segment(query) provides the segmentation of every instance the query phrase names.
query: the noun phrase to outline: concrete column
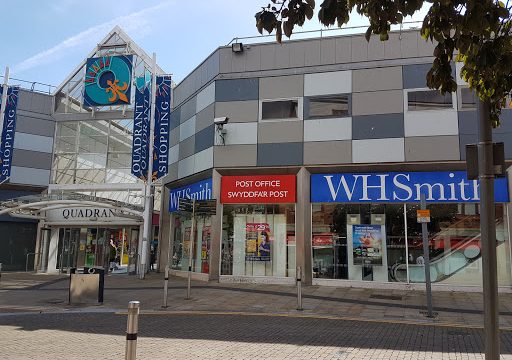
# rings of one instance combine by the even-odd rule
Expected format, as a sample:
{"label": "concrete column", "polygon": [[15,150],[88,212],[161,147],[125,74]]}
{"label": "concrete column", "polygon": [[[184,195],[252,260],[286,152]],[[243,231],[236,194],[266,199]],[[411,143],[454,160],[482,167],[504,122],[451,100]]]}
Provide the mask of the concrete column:
{"label": "concrete column", "polygon": [[221,188],[221,175],[217,171],[213,170],[212,176],[213,188],[213,198],[217,200],[216,213],[217,214],[211,217],[211,223],[212,229],[210,249],[209,270],[209,276],[210,280],[219,280],[220,274],[220,267],[222,236],[222,206],[220,202]]}
{"label": "concrete column", "polygon": [[160,227],[158,249],[158,266],[157,268],[158,272],[163,272],[165,268],[169,263],[169,253],[171,237],[170,230],[170,221],[171,215],[168,210],[169,206],[169,189],[164,186],[162,190],[161,200],[162,206],[160,210]]}
{"label": "concrete column", "polygon": [[296,215],[296,262],[303,270],[303,284],[308,285],[312,285],[312,257],[311,218],[310,187],[310,172],[305,168],[301,168],[297,175],[297,192]]}
{"label": "concrete column", "polygon": [[44,224],[44,221],[40,220],[38,223],[37,228],[36,238],[36,242],[34,250],[35,253],[34,258],[34,265],[33,270],[36,271],[40,269],[39,263],[40,265],[41,256],[42,250],[41,252],[42,247],[41,246],[42,228]]}
{"label": "concrete column", "polygon": [[57,268],[57,262],[59,254],[58,254],[59,232],[59,228],[52,227],[51,230],[50,242],[48,250],[48,262],[47,273],[55,273],[59,271]]}

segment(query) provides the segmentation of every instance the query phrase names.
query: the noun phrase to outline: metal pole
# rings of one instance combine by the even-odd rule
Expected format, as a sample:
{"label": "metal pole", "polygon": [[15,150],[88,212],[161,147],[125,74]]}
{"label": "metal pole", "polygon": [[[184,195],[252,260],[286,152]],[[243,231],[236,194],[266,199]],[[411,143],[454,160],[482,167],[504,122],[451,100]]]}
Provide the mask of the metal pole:
{"label": "metal pole", "polygon": [[1,282],[2,272],[2,263],[0,263],[0,280]]}
{"label": "metal pole", "polygon": [[169,306],[167,305],[168,299],[168,289],[169,271],[169,266],[166,266],[165,268],[164,287],[164,297],[163,308],[167,308]]}
{"label": "metal pole", "polygon": [[480,218],[483,286],[484,325],[485,341],[485,360],[498,360],[500,355],[499,317],[498,310],[499,308],[498,301],[497,268],[494,191],[493,151],[492,136],[492,129],[490,119],[490,102],[479,100],[478,105],[479,129],[478,157],[480,190]]}
{"label": "metal pole", "polygon": [[148,255],[148,244],[151,240],[152,228],[152,216],[153,200],[152,193],[153,171],[154,135],[155,113],[156,83],[156,72],[157,68],[156,61],[156,53],[153,53],[152,70],[151,97],[150,126],[149,152],[148,173],[145,189],[144,223],[143,226],[143,241],[141,251],[141,263],[139,273],[140,279],[144,279],[146,271],[146,267]]}
{"label": "metal pole", "polygon": [[[5,111],[7,99],[8,86],[9,76],[9,67],[6,67],[2,89],[3,90],[1,100],[0,107],[0,136],[2,132],[3,132],[4,122]],[[1,135],[0,137],[0,147],[2,142]]]}
{"label": "metal pole", "polygon": [[297,310],[301,311],[303,310],[302,301],[302,273],[300,265],[296,270],[296,274],[297,294]]}
{"label": "metal pole", "polygon": [[[427,317],[431,318],[433,317],[432,306],[432,299],[431,282],[430,269],[429,246],[428,231],[426,222],[422,222],[421,227],[422,225],[422,235],[424,258],[424,262],[425,280],[427,300]],[[421,208],[422,210],[426,210],[426,203],[425,194],[420,194]]]}
{"label": "metal pole", "polygon": [[126,343],[125,360],[135,360],[136,358],[137,337],[138,333],[138,322],[140,302],[138,301],[130,301],[128,305],[127,332],[126,330]]}
{"label": "metal pole", "polygon": [[195,199],[194,197],[192,204],[192,217],[191,232],[189,242],[190,242],[189,247],[189,264],[188,271],[187,290],[187,295],[186,300],[190,299],[191,286],[192,264],[193,250],[193,246],[195,226]]}

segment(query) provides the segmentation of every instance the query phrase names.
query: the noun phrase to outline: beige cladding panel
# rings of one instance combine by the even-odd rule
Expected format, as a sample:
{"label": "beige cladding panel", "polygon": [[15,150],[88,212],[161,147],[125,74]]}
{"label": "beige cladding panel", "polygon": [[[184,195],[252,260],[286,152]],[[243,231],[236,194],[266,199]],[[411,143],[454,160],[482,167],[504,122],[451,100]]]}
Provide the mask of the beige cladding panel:
{"label": "beige cladding panel", "polygon": [[458,136],[430,136],[426,137],[417,137],[405,138],[405,161],[425,161],[448,160],[460,160],[459,140]]}
{"label": "beige cladding panel", "polygon": [[363,115],[385,114],[394,113],[403,113],[403,90],[391,90],[389,91],[379,91],[360,93],[352,93],[352,116]]}
{"label": "beige cladding panel", "polygon": [[221,167],[234,167],[257,166],[257,145],[229,145],[225,146],[214,146],[214,167],[218,168]]}
{"label": "beige cladding panel", "polygon": [[229,123],[250,122],[258,122],[259,102],[256,100],[252,100],[250,101],[219,102],[215,102],[215,117],[220,117],[227,116],[229,119]]}
{"label": "beige cladding panel", "polygon": [[314,142],[308,142],[304,143],[304,165],[340,164],[351,163],[352,161],[352,145],[350,139],[345,141],[336,141]]}
{"label": "beige cladding panel", "polygon": [[402,76],[402,69],[401,65],[396,67],[388,67],[367,69],[355,70],[352,73],[352,88],[353,92],[363,92],[383,90],[389,90],[402,89],[403,85]]}
{"label": "beige cladding panel", "polygon": [[274,143],[297,142],[303,142],[303,121],[283,121],[281,122],[269,122],[265,123],[261,122],[258,125],[258,143]]}
{"label": "beige cladding panel", "polygon": [[302,97],[304,92],[303,90],[304,86],[304,75],[292,75],[290,76],[283,76],[277,77],[261,78],[259,84],[259,99],[274,99],[298,97]]}

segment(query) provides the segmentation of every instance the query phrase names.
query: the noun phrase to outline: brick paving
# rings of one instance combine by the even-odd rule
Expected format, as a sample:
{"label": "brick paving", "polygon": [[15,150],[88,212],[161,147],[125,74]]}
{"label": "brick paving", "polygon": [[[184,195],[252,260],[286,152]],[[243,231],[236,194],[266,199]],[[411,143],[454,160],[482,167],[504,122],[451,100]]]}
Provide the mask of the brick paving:
{"label": "brick paving", "polygon": [[[423,292],[373,289],[304,287],[304,311],[296,311],[295,289],[291,286],[243,284],[193,283],[192,300],[185,300],[186,284],[183,279],[172,278],[170,282],[168,308],[162,309],[162,274],[150,274],[145,281],[126,276],[110,276],[106,278],[105,303],[101,306],[67,304],[68,277],[64,276],[4,273],[0,282],[0,349],[2,359],[118,359],[124,357],[124,336],[126,317],[123,313],[129,300],[140,300],[143,312],[140,320],[139,359],[431,359],[482,359],[482,302],[480,293],[434,292],[434,306],[439,315],[434,319],[427,319],[422,312],[425,300]],[[502,359],[512,359],[512,294],[500,294],[500,321],[502,329]]]}

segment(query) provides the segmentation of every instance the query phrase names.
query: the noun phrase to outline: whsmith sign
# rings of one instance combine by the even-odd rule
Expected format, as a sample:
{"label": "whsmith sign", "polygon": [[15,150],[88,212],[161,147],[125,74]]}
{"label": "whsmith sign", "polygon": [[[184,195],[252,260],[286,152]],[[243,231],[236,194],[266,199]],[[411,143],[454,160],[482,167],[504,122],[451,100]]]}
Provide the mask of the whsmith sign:
{"label": "whsmith sign", "polygon": [[179,204],[179,200],[182,199],[208,200],[212,199],[212,179],[210,178],[205,180],[204,180],[178,188],[172,189],[170,190],[169,207],[169,212],[174,212],[178,210]]}
{"label": "whsmith sign", "polygon": [[[311,174],[311,202],[371,203],[393,202],[397,203],[404,202],[420,202],[420,194],[424,193],[428,202],[479,202],[479,180],[467,180],[467,174],[463,171],[452,171],[450,172],[402,172],[380,173],[354,173],[332,174]],[[495,182],[495,201],[500,203],[509,202],[507,178],[497,178]]]}

